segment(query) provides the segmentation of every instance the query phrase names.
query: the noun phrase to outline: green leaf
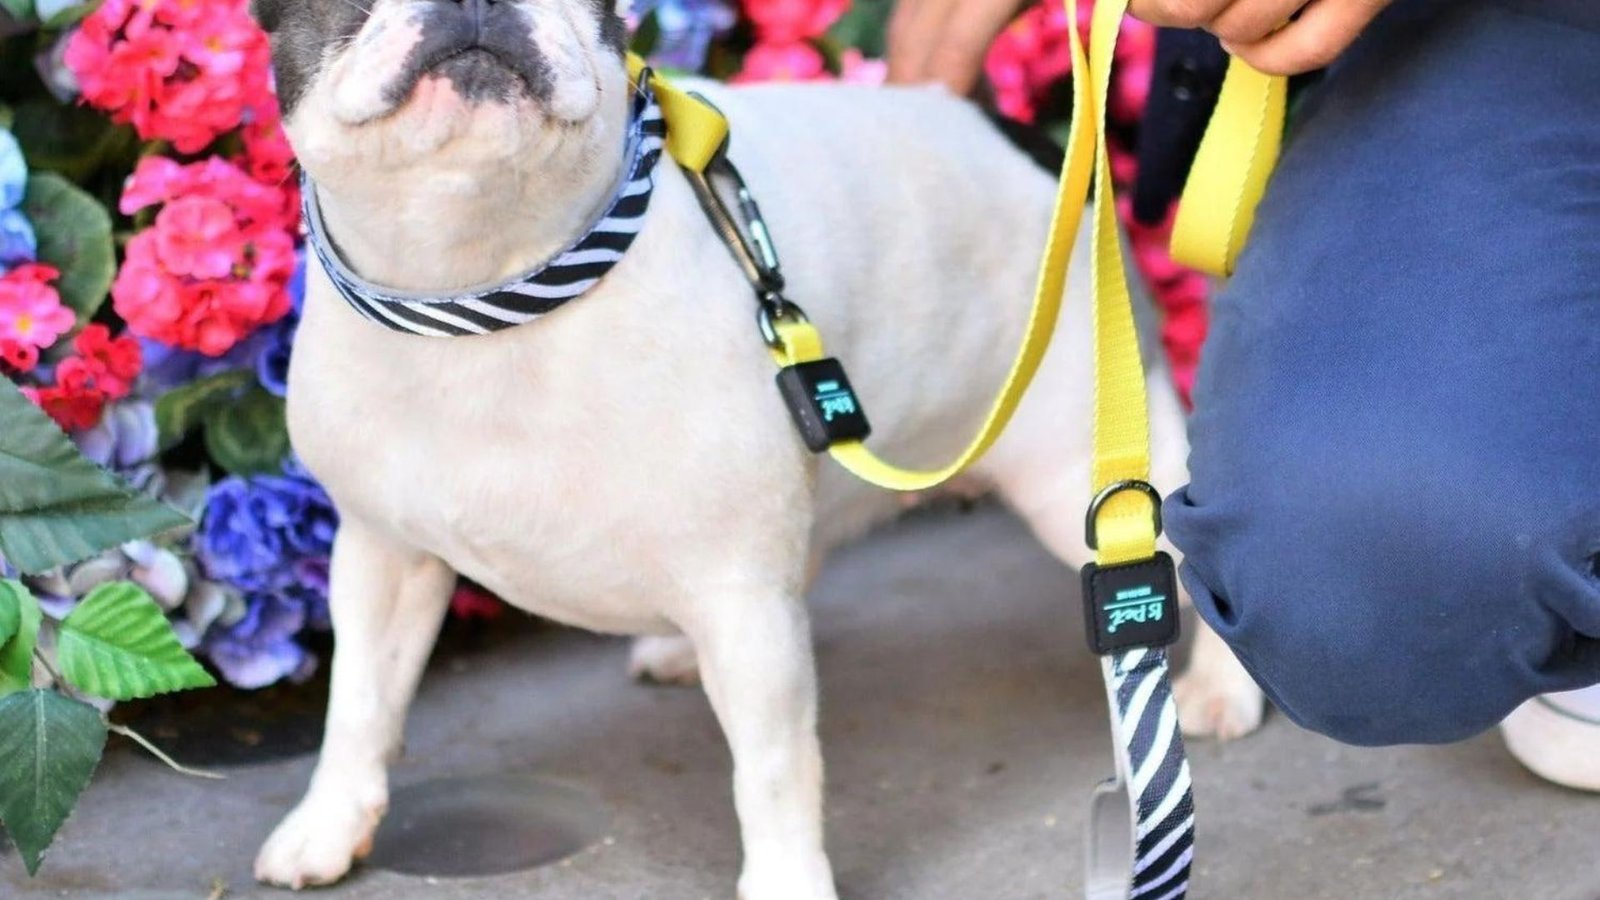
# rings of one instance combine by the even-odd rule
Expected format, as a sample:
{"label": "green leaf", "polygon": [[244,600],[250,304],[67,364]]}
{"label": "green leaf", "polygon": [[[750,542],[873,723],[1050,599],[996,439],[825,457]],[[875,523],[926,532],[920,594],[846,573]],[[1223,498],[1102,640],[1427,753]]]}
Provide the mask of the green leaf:
{"label": "green leaf", "polygon": [[32,690],[0,698],[0,820],[20,853],[30,875],[36,874],[43,855],[90,780],[103,751],[108,731],[98,710],[49,690]]}
{"label": "green leaf", "polygon": [[0,9],[9,14],[16,20],[20,22],[33,18],[34,12],[34,0],[0,0]]}
{"label": "green leaf", "polygon": [[26,593],[26,588],[18,582],[11,580],[2,580],[0,584],[0,647],[5,646],[16,636],[20,628],[23,602],[21,594]]}
{"label": "green leaf", "polygon": [[180,690],[213,686],[216,682],[180,644],[161,607],[144,590],[129,582],[111,582],[93,589],[59,626],[57,657],[61,673],[69,684],[88,694],[118,701],[139,699]]}
{"label": "green leaf", "polygon": [[887,50],[887,24],[894,5],[893,0],[855,0],[828,32],[828,37],[840,45],[857,48],[869,59],[881,58]]}
{"label": "green leaf", "polygon": [[255,382],[255,374],[248,370],[236,370],[221,373],[195,381],[165,393],[156,401],[155,412],[161,447],[168,448],[177,444],[216,410],[232,401],[241,391]]}
{"label": "green leaf", "polygon": [[661,29],[656,10],[652,9],[645,16],[637,28],[630,43],[630,50],[642,57],[648,57],[658,45],[661,35]]}
{"label": "green leaf", "polygon": [[105,115],[86,106],[67,106],[48,100],[30,100],[16,108],[12,131],[24,150],[30,169],[54,171],[75,182],[85,181],[97,171],[106,157],[126,140],[126,129],[113,124]]}
{"label": "green leaf", "polygon": [[0,581],[0,604],[17,609],[17,624],[13,633],[0,644],[0,698],[32,687],[33,656],[42,617],[42,613],[37,601],[24,585],[14,580]]}
{"label": "green leaf", "polygon": [[60,9],[53,13],[48,13],[49,6],[41,6],[38,10],[41,16],[47,15],[43,23],[46,28],[59,30],[75,24],[88,16],[98,5],[98,0],[91,0],[87,2],[64,5],[56,4]]}
{"label": "green leaf", "polygon": [[83,456],[48,416],[31,404],[10,382],[0,378],[0,554],[25,573],[32,574],[92,556],[108,548],[191,523],[189,519],[167,505],[134,492]]}
{"label": "green leaf", "polygon": [[284,401],[258,386],[232,403],[216,408],[206,418],[205,443],[211,458],[231,473],[244,476],[279,472],[289,450]]}
{"label": "green leaf", "polygon": [[80,324],[92,317],[105,300],[115,274],[115,265],[111,218],[105,208],[90,195],[55,173],[38,173],[28,179],[23,211],[31,221],[38,235],[40,260],[60,270],[62,277],[56,286],[64,303],[78,312]]}

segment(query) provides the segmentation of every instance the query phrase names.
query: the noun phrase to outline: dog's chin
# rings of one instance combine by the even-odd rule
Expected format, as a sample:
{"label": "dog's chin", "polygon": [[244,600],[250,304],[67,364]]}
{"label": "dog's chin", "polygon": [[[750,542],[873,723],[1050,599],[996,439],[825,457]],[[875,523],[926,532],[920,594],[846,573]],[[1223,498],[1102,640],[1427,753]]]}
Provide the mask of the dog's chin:
{"label": "dog's chin", "polygon": [[396,111],[416,100],[419,88],[426,80],[435,79],[446,81],[457,99],[467,105],[515,105],[521,103],[533,104],[536,99],[529,79],[534,76],[521,65],[505,61],[491,51],[479,48],[470,48],[450,55],[415,74],[408,83],[402,82],[393,93],[406,99],[397,104]]}

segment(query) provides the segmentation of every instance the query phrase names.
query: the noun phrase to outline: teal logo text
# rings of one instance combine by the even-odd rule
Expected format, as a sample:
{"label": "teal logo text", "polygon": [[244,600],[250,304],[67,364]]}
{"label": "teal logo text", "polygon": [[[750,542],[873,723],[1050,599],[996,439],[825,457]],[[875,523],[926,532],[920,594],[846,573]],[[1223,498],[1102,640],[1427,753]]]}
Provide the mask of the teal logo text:
{"label": "teal logo text", "polygon": [[837,381],[822,381],[816,385],[814,399],[823,416],[824,421],[831,422],[838,416],[854,415],[859,411],[854,395]]}
{"label": "teal logo text", "polygon": [[1104,605],[1103,609],[1108,614],[1109,622],[1106,629],[1108,634],[1114,634],[1123,624],[1136,623],[1159,622],[1164,618],[1166,595],[1155,594],[1153,588],[1149,585],[1117,592],[1114,601]]}

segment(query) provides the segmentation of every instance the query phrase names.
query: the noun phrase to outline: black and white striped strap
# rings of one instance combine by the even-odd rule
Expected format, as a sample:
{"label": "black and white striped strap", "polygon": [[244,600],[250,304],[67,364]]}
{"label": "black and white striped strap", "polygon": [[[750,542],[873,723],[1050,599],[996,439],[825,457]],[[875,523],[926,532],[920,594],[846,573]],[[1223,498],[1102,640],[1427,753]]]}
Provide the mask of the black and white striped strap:
{"label": "black and white striped strap", "polygon": [[589,291],[621,260],[641,228],[653,192],[655,170],[663,149],[666,127],[647,75],[638,82],[632,111],[626,153],[632,164],[605,210],[576,242],[547,262],[507,282],[447,295],[427,295],[394,290],[364,281],[342,261],[323,223],[314,186],[307,177],[302,194],[309,242],[338,293],[362,316],[396,331],[432,337],[480,335],[533,321]]}
{"label": "black and white striped strap", "polygon": [[1086,900],[1181,900],[1186,896],[1193,853],[1195,819],[1189,768],[1171,690],[1165,650],[1137,648],[1102,658],[1116,755],[1116,777],[1097,787],[1091,806],[1086,874]]}

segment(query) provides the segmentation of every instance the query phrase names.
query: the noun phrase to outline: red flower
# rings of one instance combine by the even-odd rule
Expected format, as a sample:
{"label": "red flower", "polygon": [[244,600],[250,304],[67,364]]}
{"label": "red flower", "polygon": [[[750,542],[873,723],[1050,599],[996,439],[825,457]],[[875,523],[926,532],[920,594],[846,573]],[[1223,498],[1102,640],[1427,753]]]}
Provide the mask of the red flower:
{"label": "red flower", "polygon": [[103,414],[106,401],[105,395],[95,387],[92,373],[81,359],[73,357],[62,361],[56,371],[57,385],[42,388],[24,387],[22,392],[51,417],[64,430],[71,431],[91,428],[98,424]]}
{"label": "red flower", "polygon": [[15,375],[32,371],[39,361],[39,349],[31,345],[7,338],[0,338],[0,373]]}
{"label": "red flower", "polygon": [[[109,328],[100,324],[90,324],[74,339],[74,347],[81,356],[81,361],[96,388],[110,400],[122,399],[130,393],[133,381],[137,378],[142,368],[142,352],[137,340],[128,335],[112,340]],[[75,358],[65,362],[75,362]]]}
{"label": "red flower", "polygon": [[492,620],[497,619],[504,614],[506,607],[495,595],[469,582],[460,580],[451,598],[450,605],[451,611],[457,618]]}

